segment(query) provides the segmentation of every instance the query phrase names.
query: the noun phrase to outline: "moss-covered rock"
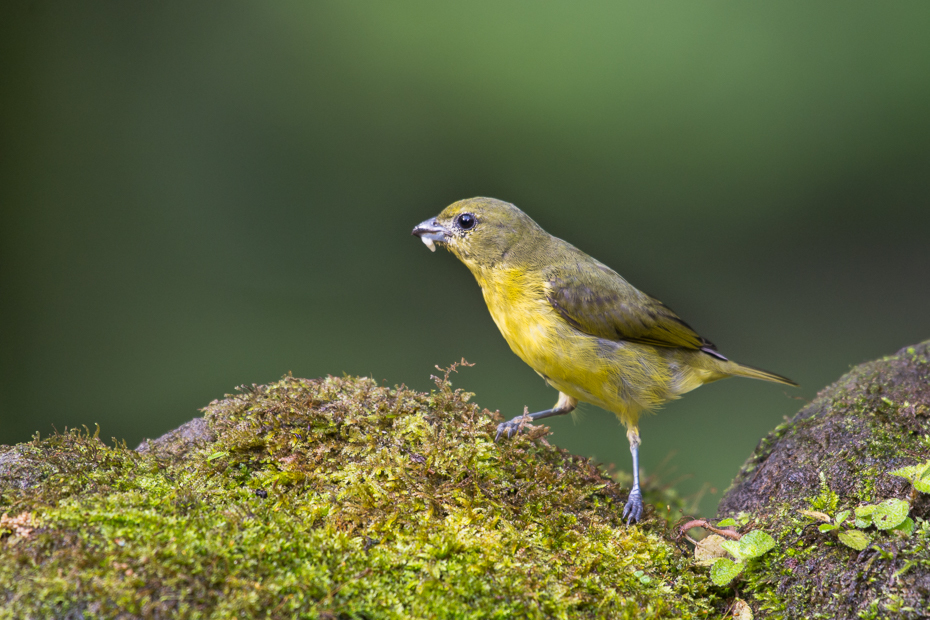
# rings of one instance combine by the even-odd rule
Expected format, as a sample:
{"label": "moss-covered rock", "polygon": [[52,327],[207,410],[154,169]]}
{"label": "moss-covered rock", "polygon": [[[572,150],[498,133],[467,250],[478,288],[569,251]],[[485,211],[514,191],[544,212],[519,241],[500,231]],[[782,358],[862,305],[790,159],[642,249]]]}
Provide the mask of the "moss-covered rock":
{"label": "moss-covered rock", "polygon": [[108,446],[89,433],[73,431],[0,451],[0,618],[270,617],[343,618],[529,618],[689,618],[709,615],[715,600],[708,579],[664,537],[665,522],[658,518],[630,528],[619,519],[626,493],[589,462],[548,446],[538,430],[497,445],[492,440],[499,417],[468,402],[470,396],[437,379],[438,389],[426,394],[352,377],[309,380],[288,377],[272,385],[252,387],[207,406],[205,418],[133,451],[122,445]]}
{"label": "moss-covered rock", "polygon": [[[907,480],[890,472],[930,460],[930,341],[899,351],[896,355],[858,366],[820,393],[817,399],[763,439],[721,500],[720,517],[748,513],[751,522],[745,529],[760,528],[773,535],[779,543],[775,550],[751,564],[735,587],[750,602],[759,617],[784,618],[927,618],[930,612],[930,495],[916,491]],[[909,519],[895,529],[879,529],[863,515],[882,502],[909,511]],[[863,516],[856,524],[856,507]],[[837,528],[837,517],[847,516]]]}

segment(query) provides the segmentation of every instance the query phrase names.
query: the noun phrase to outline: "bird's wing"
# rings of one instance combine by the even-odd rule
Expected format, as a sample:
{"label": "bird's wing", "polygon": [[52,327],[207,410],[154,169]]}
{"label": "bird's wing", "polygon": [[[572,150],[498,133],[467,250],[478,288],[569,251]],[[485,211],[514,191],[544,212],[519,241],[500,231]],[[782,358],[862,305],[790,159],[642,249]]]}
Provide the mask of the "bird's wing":
{"label": "bird's wing", "polygon": [[578,330],[603,339],[631,341],[655,346],[699,349],[724,359],[713,344],[699,335],[670,309],[661,302],[638,290],[611,269],[591,259],[567,267],[549,268],[545,274],[547,300],[564,320]]}

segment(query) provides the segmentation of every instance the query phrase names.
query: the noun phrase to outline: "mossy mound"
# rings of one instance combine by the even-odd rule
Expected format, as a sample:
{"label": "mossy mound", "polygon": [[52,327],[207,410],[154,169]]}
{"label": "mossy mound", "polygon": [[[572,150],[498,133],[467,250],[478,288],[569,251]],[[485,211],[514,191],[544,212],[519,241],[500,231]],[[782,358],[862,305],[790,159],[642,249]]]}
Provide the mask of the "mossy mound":
{"label": "mossy mound", "polygon": [[0,451],[0,513],[7,513],[0,539],[0,618],[266,617],[347,618],[543,618],[645,618],[706,616],[714,599],[707,579],[663,537],[664,520],[626,527],[620,519],[625,492],[588,462],[551,447],[535,432],[498,445],[492,441],[498,417],[468,402],[470,396],[437,379],[438,389],[426,395],[401,387],[387,388],[365,378],[288,379],[252,388],[207,406],[205,419],[134,451],[123,446],[109,447],[88,433],[71,432]]}
{"label": "mossy mound", "polygon": [[[762,528],[778,540],[777,549],[751,564],[737,588],[763,618],[927,618],[930,612],[930,495],[915,491],[907,480],[889,472],[930,460],[930,341],[900,350],[896,355],[858,366],[820,393],[816,400],[764,438],[722,498],[719,515],[752,514],[754,528]],[[909,501],[910,533],[896,529],[880,530],[863,523],[853,524],[854,509],[891,499]],[[842,543],[837,535],[854,530],[867,547],[860,551]],[[846,510],[850,511],[847,523],[835,529],[823,520],[824,515],[834,520]]]}

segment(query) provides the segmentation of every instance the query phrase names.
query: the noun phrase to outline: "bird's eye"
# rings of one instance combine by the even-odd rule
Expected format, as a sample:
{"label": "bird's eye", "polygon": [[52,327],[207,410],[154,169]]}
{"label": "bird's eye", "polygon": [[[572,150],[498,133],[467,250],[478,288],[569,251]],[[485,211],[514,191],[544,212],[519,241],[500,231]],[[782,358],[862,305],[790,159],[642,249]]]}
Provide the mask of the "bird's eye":
{"label": "bird's eye", "polygon": [[457,216],[455,221],[458,227],[464,230],[468,230],[472,229],[476,225],[477,221],[476,217],[472,214],[468,213],[464,213]]}

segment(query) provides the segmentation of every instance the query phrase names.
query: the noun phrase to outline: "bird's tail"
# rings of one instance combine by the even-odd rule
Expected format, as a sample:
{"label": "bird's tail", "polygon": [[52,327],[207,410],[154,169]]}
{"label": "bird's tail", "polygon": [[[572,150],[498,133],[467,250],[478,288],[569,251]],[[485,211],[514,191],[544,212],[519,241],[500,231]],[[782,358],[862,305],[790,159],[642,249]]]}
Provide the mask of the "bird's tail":
{"label": "bird's tail", "polygon": [[729,371],[733,376],[737,376],[774,382],[797,387],[797,383],[783,376],[760,369],[754,367],[736,363],[731,361]]}

